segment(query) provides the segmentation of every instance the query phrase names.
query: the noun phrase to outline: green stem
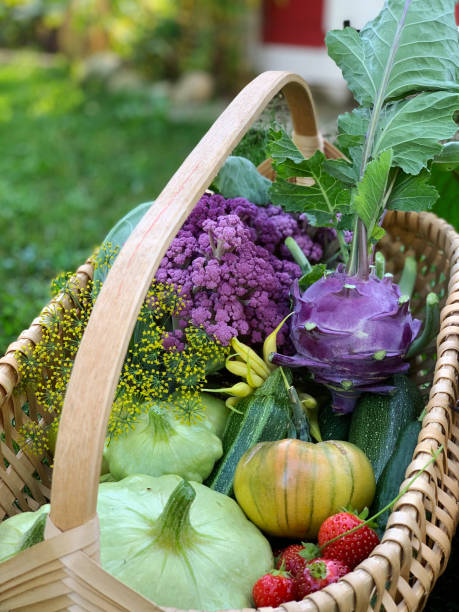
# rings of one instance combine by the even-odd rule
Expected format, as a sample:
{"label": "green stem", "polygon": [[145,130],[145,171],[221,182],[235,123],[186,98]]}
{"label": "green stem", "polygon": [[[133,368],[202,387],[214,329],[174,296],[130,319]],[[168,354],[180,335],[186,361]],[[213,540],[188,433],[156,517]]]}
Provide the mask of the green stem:
{"label": "green stem", "polygon": [[308,419],[302,405],[295,387],[289,383],[281,366],[280,369],[284,382],[292,407],[292,419],[296,433],[297,439],[308,442],[312,442],[310,431],[310,427]]}
{"label": "green stem", "polygon": [[360,178],[362,178],[365,172],[366,166],[370,158],[372,152],[377,125],[379,117],[385,98],[385,93],[388,85],[396,54],[398,50],[402,33],[406,18],[409,6],[412,0],[406,0],[402,15],[398,24],[384,72],[382,80],[374,102],[364,146],[360,171]]}
{"label": "green stem", "polygon": [[386,190],[381,204],[381,208],[383,212],[384,212],[395,184],[400,169],[398,168],[394,168],[393,171],[392,176]]}
{"label": "green stem", "polygon": [[405,358],[410,359],[418,354],[427,347],[431,341],[438,333],[440,325],[440,317],[439,298],[434,292],[427,294],[426,301],[426,317],[422,333],[413,341],[406,354]]}
{"label": "green stem", "polygon": [[349,259],[349,250],[346,242],[344,238],[343,233],[341,230],[337,230],[336,229],[339,246],[343,260],[344,263],[347,264]]}
{"label": "green stem", "polygon": [[299,393],[299,396],[303,410],[306,412],[307,418],[309,422],[309,427],[311,435],[316,441],[321,442],[323,441],[321,435],[318,419],[319,406],[317,402],[313,397],[306,393]]}
{"label": "green stem", "polygon": [[309,420],[308,419],[300,401],[298,394],[294,386],[291,386],[288,390],[290,400],[292,407],[293,419],[298,439],[305,442],[312,442],[312,437],[311,437]]}
{"label": "green stem", "polygon": [[385,258],[383,253],[379,251],[375,253],[375,263],[376,275],[381,281],[384,277],[385,273]]}
{"label": "green stem", "polygon": [[[405,0],[405,3],[402,15],[398,24],[380,85],[377,93],[374,102],[365,139],[360,170],[360,180],[364,176],[366,168],[372,154],[379,116],[385,99],[385,94],[390,78],[391,73],[399,46],[402,33],[405,23],[407,12],[412,0]],[[352,266],[350,266],[351,275],[357,274],[362,278],[368,278],[368,261],[366,229],[364,223],[359,219],[353,239],[353,250],[355,242],[357,253],[352,260]],[[362,254],[362,248],[365,248]]]}
{"label": "green stem", "polygon": [[308,274],[312,269],[311,265],[301,248],[293,237],[290,236],[285,239],[284,243],[290,252],[294,260],[300,267],[303,274]]}
{"label": "green stem", "polygon": [[180,550],[192,530],[191,524],[189,518],[190,508],[195,498],[196,494],[193,488],[186,480],[182,480],[172,492],[158,520],[159,533],[156,542],[159,546],[175,550]]}
{"label": "green stem", "polygon": [[353,237],[351,248],[351,253],[349,261],[348,259],[347,272],[348,276],[353,276],[357,274],[358,268],[358,239],[357,239],[359,224],[359,219],[356,215],[354,224]]}
{"label": "green stem", "polygon": [[417,263],[415,258],[411,256],[407,256],[405,259],[402,275],[400,280],[399,285],[401,296],[407,296],[411,298],[416,280],[417,270]]}
{"label": "green stem", "polygon": [[358,268],[357,273],[360,278],[364,279],[368,279],[369,273],[368,246],[368,242],[367,231],[363,221],[359,219],[358,228],[358,239],[357,243],[358,255]]}
{"label": "green stem", "polygon": [[381,515],[392,507],[408,490],[417,479],[430,465],[434,463],[443,450],[443,445],[441,445],[432,455],[431,459],[422,467],[392,501],[374,515],[351,529],[333,538],[322,545],[319,549],[319,554],[325,547],[338,540],[356,531],[366,525],[372,522]]}
{"label": "green stem", "polygon": [[152,434],[156,441],[166,441],[176,432],[170,422],[166,411],[158,406],[152,404],[148,411],[148,424]]}

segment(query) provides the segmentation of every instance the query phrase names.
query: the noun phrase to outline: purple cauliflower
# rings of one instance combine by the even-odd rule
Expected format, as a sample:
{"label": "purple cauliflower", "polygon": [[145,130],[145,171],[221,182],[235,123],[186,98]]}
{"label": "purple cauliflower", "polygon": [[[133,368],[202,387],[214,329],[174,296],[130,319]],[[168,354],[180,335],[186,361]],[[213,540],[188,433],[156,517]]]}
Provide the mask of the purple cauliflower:
{"label": "purple cauliflower", "polygon": [[[291,236],[295,238],[310,261],[314,263],[321,259],[324,247],[334,238],[330,235],[314,238],[307,234],[318,231],[308,227],[306,218],[284,212],[277,206],[260,207],[242,198],[226,199],[219,195],[205,195],[201,199],[171,244],[157,271],[156,280],[169,283],[179,288],[187,304],[180,316],[203,328],[226,346],[235,335],[248,344],[260,344],[290,311],[290,288],[294,279],[301,277],[301,271],[284,245],[285,238]],[[278,336],[278,345],[285,349],[288,336],[285,331]]]}
{"label": "purple cauliflower", "polygon": [[297,353],[293,357],[276,353],[271,356],[274,364],[292,366],[304,366],[310,369],[316,381],[327,386],[332,394],[334,411],[338,413],[352,412],[356,399],[365,391],[384,392],[392,389],[384,382],[391,374],[407,371],[409,364],[403,361],[404,356],[420,329],[421,322],[410,315],[408,299],[401,298],[399,287],[392,280],[392,275],[386,275],[381,281],[373,272],[366,281],[357,276],[348,276],[340,266],[334,273],[324,277],[312,285],[302,294],[296,281],[293,287],[294,314],[292,315],[290,336]]}

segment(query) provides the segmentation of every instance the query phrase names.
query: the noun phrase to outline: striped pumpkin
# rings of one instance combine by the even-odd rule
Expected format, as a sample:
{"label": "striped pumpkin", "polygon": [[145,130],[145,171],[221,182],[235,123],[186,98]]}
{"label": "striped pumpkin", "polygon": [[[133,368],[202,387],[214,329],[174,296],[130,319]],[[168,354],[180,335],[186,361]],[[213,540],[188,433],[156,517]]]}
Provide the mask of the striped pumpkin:
{"label": "striped pumpkin", "polygon": [[316,536],[323,520],[349,505],[360,511],[371,504],[375,491],[375,479],[371,465],[365,454],[356,446],[346,441],[328,441],[315,444],[294,439],[284,439],[279,441],[259,443],[242,456],[237,466],[234,481],[234,491],[238,502],[250,520],[268,534],[276,536],[296,538],[311,538]]}

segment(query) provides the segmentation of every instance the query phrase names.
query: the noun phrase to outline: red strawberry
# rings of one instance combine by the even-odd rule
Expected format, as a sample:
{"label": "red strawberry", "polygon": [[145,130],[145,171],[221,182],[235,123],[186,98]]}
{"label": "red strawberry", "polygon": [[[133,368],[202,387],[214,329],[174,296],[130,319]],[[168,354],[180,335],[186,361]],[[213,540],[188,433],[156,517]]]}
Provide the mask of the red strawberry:
{"label": "red strawberry", "polygon": [[254,585],[252,592],[255,607],[277,607],[283,603],[295,600],[295,585],[293,580],[289,573],[282,570],[273,570],[273,571],[261,577]]}
{"label": "red strawberry", "polygon": [[342,563],[335,560],[320,557],[306,563],[304,570],[295,576],[296,595],[298,600],[302,599],[309,594],[321,589],[330,584],[337,581],[343,576],[350,571],[348,567]]}
{"label": "red strawberry", "polygon": [[282,566],[293,576],[304,567],[306,560],[298,554],[304,548],[302,544],[293,544],[288,546],[280,552],[279,556],[277,557],[276,566],[278,569]]}
{"label": "red strawberry", "polygon": [[279,556],[277,558],[276,566],[278,569],[282,567],[294,577],[301,571],[303,570],[307,562],[318,556],[318,548],[313,544],[305,543],[300,544],[294,544],[290,545],[280,552]]}
{"label": "red strawberry", "polygon": [[350,569],[354,569],[359,563],[367,557],[379,542],[379,538],[376,532],[367,525],[364,526],[351,533],[340,538],[326,546],[327,542],[364,522],[361,518],[349,512],[342,512],[331,516],[324,521],[321,526],[318,535],[318,543],[321,550],[321,555],[326,558],[338,560],[347,565]]}

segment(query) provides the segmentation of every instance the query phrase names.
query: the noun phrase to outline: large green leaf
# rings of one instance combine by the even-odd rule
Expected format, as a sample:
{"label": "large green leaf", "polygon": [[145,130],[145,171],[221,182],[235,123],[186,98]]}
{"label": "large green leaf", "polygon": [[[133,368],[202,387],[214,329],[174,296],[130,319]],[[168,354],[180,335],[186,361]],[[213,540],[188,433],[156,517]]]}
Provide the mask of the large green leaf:
{"label": "large green leaf", "polygon": [[386,208],[407,211],[416,211],[427,210],[431,208],[439,197],[438,192],[434,186],[429,183],[430,173],[425,170],[417,176],[408,175],[401,173],[398,175],[388,201]]}
{"label": "large green leaf", "polygon": [[439,193],[439,197],[433,208],[433,212],[446,220],[454,226],[457,231],[459,231],[459,208],[458,204],[459,184],[459,171],[443,172],[434,164],[432,168],[431,177],[431,182]]}
{"label": "large green leaf", "polygon": [[258,205],[265,206],[270,202],[269,193],[268,194],[271,181],[260,174],[254,164],[249,160],[243,157],[237,156],[229,156],[213,182],[214,185],[221,195],[227,198],[243,197],[252,202]]}
{"label": "large green leaf", "polygon": [[454,0],[389,0],[380,14],[366,25],[359,33],[352,28],[331,31],[325,36],[329,55],[341,69],[346,80],[357,101],[364,106],[371,106],[380,94],[384,100],[393,100],[415,92],[447,89],[459,91],[457,76],[459,69],[458,33],[454,18]]}
{"label": "large green leaf", "polygon": [[267,150],[269,155],[275,163],[280,163],[289,160],[299,164],[305,159],[303,155],[293,142],[283,127],[279,123],[274,123],[269,131],[269,140]]}
{"label": "large green leaf", "polygon": [[98,293],[102,284],[106,278],[116,256],[134,229],[147,211],[155,202],[144,202],[130,211],[113,226],[103,241],[98,258],[94,274],[94,295]]}
{"label": "large green leaf", "polygon": [[[459,95],[443,91],[423,93],[407,100],[386,105],[380,112],[376,126],[375,135],[370,157],[377,158],[384,150],[393,149],[393,164],[403,169],[406,173],[417,174],[426,166],[428,161],[440,152],[442,147],[438,140],[451,138],[458,128],[453,120],[453,113],[459,105]],[[369,127],[371,116],[370,109],[362,107],[339,117],[339,146],[345,148],[354,147],[359,144],[363,146]]]}
{"label": "large green leaf", "polygon": [[352,199],[352,207],[366,226],[369,237],[370,236],[384,209],[384,197],[391,164],[392,152],[390,149],[383,152],[378,159],[372,161],[368,164],[364,175],[362,179],[359,183]]}
{"label": "large green leaf", "polygon": [[444,144],[442,149],[438,155],[434,158],[433,163],[440,171],[449,172],[459,168],[459,141],[452,141]]}
{"label": "large green leaf", "polygon": [[357,183],[359,178],[358,169],[357,167],[347,160],[343,159],[327,159],[324,163],[323,167],[326,172],[344,183],[349,185],[353,185]]}
{"label": "large green leaf", "polygon": [[[323,166],[326,159],[323,153],[317,151],[313,156],[298,163],[284,157],[285,161],[276,164],[277,179],[270,191],[272,202],[281,206],[288,212],[306,212],[314,217],[313,222],[319,225],[336,225],[336,214],[348,215],[350,211],[350,191],[342,182],[325,172]],[[314,184],[307,186],[295,184],[287,181],[290,177],[304,177],[313,179]]]}

